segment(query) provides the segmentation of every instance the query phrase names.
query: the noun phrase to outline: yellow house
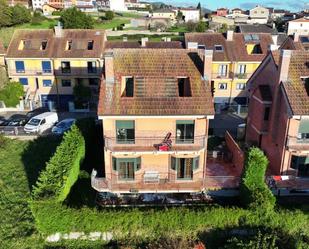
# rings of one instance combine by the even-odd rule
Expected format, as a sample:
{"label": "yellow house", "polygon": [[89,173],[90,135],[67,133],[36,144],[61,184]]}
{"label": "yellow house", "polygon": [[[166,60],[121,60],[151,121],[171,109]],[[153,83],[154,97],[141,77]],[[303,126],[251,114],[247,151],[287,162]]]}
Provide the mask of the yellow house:
{"label": "yellow house", "polygon": [[236,104],[243,105],[247,103],[247,94],[246,85],[247,81],[259,65],[276,39],[269,34],[259,33],[261,34],[247,34],[235,33],[232,31],[228,31],[226,35],[219,33],[186,33],[185,36],[186,45],[187,49],[193,50],[197,49],[201,51],[206,50],[212,51],[212,55],[208,59],[212,66],[211,71],[208,76],[212,83],[212,89],[216,110],[219,110],[228,104]]}
{"label": "yellow house", "polygon": [[214,114],[212,99],[208,83],[202,80],[200,72],[191,58],[187,50],[177,49],[116,49],[105,52],[105,77],[101,84],[98,113],[99,119],[103,120],[104,147],[105,173],[104,178],[98,178],[95,171],[92,176],[92,186],[99,192],[128,193],[137,192],[141,193],[168,192],[199,192],[204,190],[207,152],[208,125]]}
{"label": "yellow house", "polygon": [[74,86],[79,82],[86,86],[90,86],[93,90],[94,96],[98,89],[98,84],[102,75],[104,45],[106,38],[104,31],[96,30],[63,30],[60,25],[53,30],[17,30],[14,34],[7,50],[6,62],[10,79],[14,81],[18,81],[24,86],[25,94],[25,103],[40,106],[57,107],[61,109],[69,109],[69,102],[74,101],[73,90]]}
{"label": "yellow house", "polygon": [[174,20],[176,19],[176,11],[168,9],[161,9],[153,11],[152,16],[154,18],[167,18],[173,21]]}

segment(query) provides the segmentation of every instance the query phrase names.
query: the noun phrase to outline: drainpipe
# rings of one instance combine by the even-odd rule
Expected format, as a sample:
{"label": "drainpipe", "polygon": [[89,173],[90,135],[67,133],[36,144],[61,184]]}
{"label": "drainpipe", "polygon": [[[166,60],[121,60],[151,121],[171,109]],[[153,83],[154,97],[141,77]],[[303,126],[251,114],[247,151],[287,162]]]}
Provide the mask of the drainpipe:
{"label": "drainpipe", "polygon": [[204,146],[206,149],[204,153],[205,153],[204,158],[204,164],[205,166],[203,168],[203,189],[205,189],[206,172],[207,162],[208,145],[208,140],[207,142],[208,137],[209,123],[209,119],[207,118],[204,120],[206,121],[205,132],[205,139],[204,144],[205,142]]}

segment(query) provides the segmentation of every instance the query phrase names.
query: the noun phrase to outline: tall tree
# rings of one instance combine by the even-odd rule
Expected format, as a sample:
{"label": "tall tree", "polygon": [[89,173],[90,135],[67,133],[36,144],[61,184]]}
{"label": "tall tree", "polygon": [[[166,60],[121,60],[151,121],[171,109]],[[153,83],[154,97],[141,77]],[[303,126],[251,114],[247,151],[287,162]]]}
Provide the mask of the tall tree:
{"label": "tall tree", "polygon": [[71,8],[64,10],[61,12],[60,21],[65,29],[92,29],[94,24],[94,21],[92,17],[86,14],[79,10],[75,7],[74,7],[72,8]]}
{"label": "tall tree", "polygon": [[12,23],[12,13],[10,8],[7,4],[5,0],[0,0],[0,27],[6,27],[11,25]]}
{"label": "tall tree", "polygon": [[19,4],[16,5],[12,7],[11,6],[12,20],[12,25],[20,24],[30,22],[31,18],[31,14],[29,10],[24,6]]}
{"label": "tall tree", "polygon": [[198,11],[199,9],[200,18],[202,18],[202,9],[200,1],[197,6]]}

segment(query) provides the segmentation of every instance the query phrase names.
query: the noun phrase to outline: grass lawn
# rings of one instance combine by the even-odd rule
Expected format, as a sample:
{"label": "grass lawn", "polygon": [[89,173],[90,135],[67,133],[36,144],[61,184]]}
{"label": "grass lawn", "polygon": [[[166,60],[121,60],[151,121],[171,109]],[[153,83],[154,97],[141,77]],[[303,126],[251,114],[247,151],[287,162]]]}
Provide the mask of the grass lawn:
{"label": "grass lawn", "polygon": [[108,21],[108,20],[100,22],[101,23],[95,23],[94,28],[97,29],[111,29],[116,28],[116,27],[121,25],[130,23],[130,21],[129,19],[121,18],[115,18],[112,20]]}

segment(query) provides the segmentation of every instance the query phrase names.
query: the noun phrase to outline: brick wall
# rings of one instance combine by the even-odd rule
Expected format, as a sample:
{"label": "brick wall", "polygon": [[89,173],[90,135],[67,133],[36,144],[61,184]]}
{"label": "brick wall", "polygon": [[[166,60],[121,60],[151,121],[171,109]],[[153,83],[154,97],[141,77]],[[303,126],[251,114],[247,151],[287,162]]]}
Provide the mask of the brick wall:
{"label": "brick wall", "polygon": [[228,150],[231,152],[232,156],[232,162],[239,172],[241,172],[243,168],[245,159],[245,154],[230,134],[231,133],[227,132],[225,134],[225,138]]}

